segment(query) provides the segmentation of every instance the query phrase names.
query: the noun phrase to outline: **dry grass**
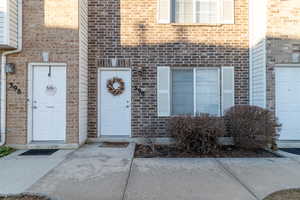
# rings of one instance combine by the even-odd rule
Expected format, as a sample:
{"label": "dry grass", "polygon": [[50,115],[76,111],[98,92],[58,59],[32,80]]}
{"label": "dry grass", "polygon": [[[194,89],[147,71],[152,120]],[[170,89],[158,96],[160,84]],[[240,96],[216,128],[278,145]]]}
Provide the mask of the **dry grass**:
{"label": "dry grass", "polygon": [[274,193],[263,200],[299,200],[300,198],[300,189],[293,189],[291,190],[287,190],[281,191]]}

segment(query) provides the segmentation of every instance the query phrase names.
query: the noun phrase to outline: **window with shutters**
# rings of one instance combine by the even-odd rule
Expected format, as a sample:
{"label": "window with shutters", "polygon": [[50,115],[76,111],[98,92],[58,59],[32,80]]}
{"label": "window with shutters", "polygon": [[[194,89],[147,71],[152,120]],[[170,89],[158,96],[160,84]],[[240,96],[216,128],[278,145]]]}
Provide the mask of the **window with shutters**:
{"label": "window with shutters", "polygon": [[176,23],[189,24],[193,23],[206,24],[234,24],[234,0],[158,0],[159,4],[158,5],[158,23]]}

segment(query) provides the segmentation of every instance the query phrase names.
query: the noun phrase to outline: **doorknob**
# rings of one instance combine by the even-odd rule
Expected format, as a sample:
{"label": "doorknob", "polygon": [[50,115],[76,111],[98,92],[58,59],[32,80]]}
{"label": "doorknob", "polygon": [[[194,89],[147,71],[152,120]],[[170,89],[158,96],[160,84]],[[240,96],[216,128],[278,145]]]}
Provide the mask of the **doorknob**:
{"label": "doorknob", "polygon": [[33,109],[37,109],[37,106],[33,106]]}
{"label": "doorknob", "polygon": [[127,105],[126,108],[129,108],[131,106]]}

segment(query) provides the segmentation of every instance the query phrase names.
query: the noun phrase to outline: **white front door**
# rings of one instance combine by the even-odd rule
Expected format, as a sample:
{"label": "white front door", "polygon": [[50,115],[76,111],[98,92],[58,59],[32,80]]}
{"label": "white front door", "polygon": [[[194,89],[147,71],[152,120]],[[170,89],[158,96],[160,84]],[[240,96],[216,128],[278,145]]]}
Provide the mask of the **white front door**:
{"label": "white front door", "polygon": [[32,123],[33,141],[64,141],[66,133],[66,66],[33,66],[32,71]]}
{"label": "white front door", "polygon": [[300,68],[286,67],[276,68],[276,114],[282,126],[280,134],[280,140],[300,140],[300,122],[299,124],[300,116]]}
{"label": "white front door", "polygon": [[[98,130],[100,131],[99,136],[131,136],[131,70],[100,70],[99,75],[99,94],[98,103],[99,107],[98,124],[100,128]],[[110,93],[107,87],[107,81],[114,78],[118,78],[122,79],[125,84],[125,88],[123,92],[119,95],[114,95]],[[116,84],[113,85],[117,88],[120,85]]]}

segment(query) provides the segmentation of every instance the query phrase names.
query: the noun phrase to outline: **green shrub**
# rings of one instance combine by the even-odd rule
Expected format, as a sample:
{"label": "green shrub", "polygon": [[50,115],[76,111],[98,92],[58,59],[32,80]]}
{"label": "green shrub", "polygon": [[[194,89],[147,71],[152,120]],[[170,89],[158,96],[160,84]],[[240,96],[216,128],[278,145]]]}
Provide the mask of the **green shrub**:
{"label": "green shrub", "polygon": [[15,151],[15,150],[9,147],[3,146],[4,147],[0,147],[0,158],[6,156]]}
{"label": "green shrub", "polygon": [[266,109],[261,108],[256,106],[241,105],[239,106],[235,106],[228,110],[225,115],[225,122],[227,131],[229,135],[233,137],[235,145],[238,147],[248,149],[257,149],[271,147],[275,142],[277,134],[277,130],[280,126],[277,121],[272,112]]}
{"label": "green shrub", "polygon": [[201,115],[196,117],[188,116],[183,116],[173,117],[169,120],[168,129],[170,131],[170,135],[175,138],[175,143],[177,148],[184,152],[194,153],[209,154],[213,153],[219,150],[218,137],[224,136],[225,132],[225,127],[224,122],[222,118],[208,115]]}

